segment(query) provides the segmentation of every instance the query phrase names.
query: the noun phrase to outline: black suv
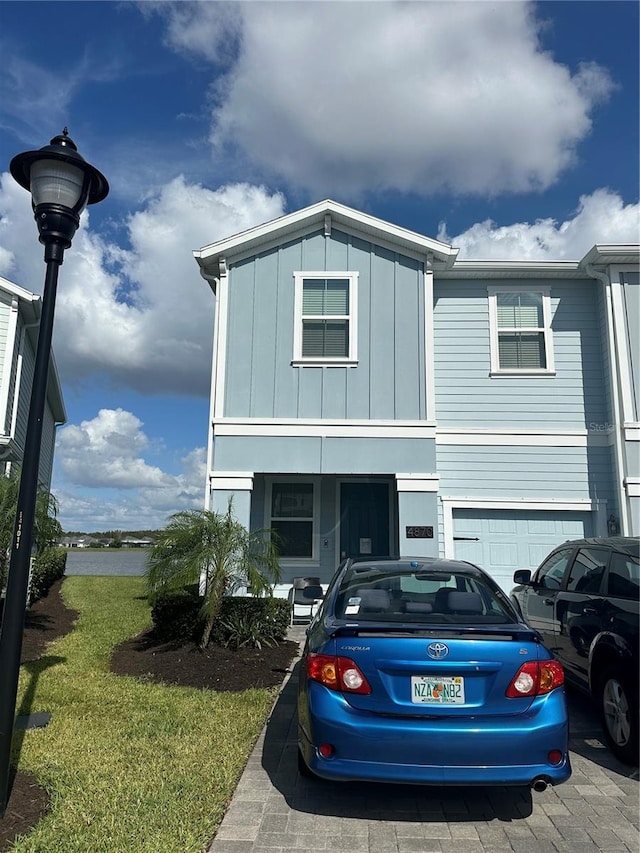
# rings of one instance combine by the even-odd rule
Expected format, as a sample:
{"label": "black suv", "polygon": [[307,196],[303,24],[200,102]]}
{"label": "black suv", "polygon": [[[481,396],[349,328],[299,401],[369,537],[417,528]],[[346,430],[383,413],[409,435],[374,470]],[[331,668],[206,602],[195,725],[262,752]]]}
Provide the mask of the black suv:
{"label": "black suv", "polygon": [[640,546],[640,538],[615,537],[568,541],[554,550],[532,574],[529,570],[516,570],[511,598],[528,624],[540,632],[547,646],[564,666],[567,679],[582,689],[589,691],[597,702],[607,740],[614,754],[626,763],[638,765],[638,721]]}

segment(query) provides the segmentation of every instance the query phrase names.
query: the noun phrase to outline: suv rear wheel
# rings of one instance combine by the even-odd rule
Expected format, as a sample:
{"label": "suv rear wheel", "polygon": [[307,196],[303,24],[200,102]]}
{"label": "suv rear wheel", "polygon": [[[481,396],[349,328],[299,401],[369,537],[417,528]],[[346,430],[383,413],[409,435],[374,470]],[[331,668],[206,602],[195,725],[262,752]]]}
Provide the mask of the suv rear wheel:
{"label": "suv rear wheel", "polygon": [[597,699],[605,735],[612,752],[624,763],[638,765],[638,718],[637,699],[629,679],[619,666],[614,666],[598,680],[599,687]]}

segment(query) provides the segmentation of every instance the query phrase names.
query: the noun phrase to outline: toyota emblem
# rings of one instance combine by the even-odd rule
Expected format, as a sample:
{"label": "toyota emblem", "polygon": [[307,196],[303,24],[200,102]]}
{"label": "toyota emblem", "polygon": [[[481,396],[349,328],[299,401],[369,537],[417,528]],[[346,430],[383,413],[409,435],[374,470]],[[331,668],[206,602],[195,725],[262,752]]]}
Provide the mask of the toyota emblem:
{"label": "toyota emblem", "polygon": [[430,644],[427,648],[427,653],[430,657],[435,659],[439,659],[443,658],[447,656],[449,652],[449,648],[446,644],[439,642],[435,642]]}

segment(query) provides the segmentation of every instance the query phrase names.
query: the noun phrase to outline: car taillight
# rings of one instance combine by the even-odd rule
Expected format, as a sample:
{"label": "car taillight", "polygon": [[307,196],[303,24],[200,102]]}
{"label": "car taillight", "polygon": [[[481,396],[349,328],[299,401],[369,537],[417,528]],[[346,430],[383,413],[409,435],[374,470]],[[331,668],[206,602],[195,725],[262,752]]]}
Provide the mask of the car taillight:
{"label": "car taillight", "polygon": [[510,698],[514,698],[539,695],[548,693],[564,684],[564,671],[562,665],[553,659],[545,661],[530,661],[523,664],[507,689],[506,696]]}
{"label": "car taillight", "polygon": [[312,653],[308,653],[306,660],[306,669],[308,677],[322,684],[330,689],[344,692],[364,694],[371,694],[371,688],[366,679],[356,664],[350,658]]}

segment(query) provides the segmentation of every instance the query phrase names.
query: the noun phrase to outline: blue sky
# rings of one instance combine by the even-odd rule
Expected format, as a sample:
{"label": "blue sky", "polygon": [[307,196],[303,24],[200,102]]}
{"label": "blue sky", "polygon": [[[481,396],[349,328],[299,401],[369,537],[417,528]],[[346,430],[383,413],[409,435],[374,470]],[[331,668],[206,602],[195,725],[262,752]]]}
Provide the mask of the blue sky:
{"label": "blue sky", "polygon": [[325,2],[4,2],[0,3],[0,275],[34,292],[41,292],[45,266],[27,194],[8,176],[8,162],[19,151],[43,146],[66,125],[83,155],[106,175],[112,188],[106,201],[88,210],[60,273],[54,344],[69,420],[58,432],[53,490],[60,502],[60,521],[66,530],[132,529],[162,526],[171,512],[203,504],[213,299],[190,252],[194,249],[327,197],[460,247],[460,258],[522,257],[580,259],[595,242],[637,242],[639,225],[639,4],[635,2]]}

